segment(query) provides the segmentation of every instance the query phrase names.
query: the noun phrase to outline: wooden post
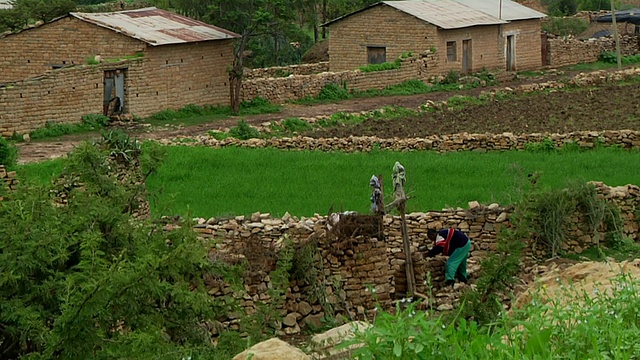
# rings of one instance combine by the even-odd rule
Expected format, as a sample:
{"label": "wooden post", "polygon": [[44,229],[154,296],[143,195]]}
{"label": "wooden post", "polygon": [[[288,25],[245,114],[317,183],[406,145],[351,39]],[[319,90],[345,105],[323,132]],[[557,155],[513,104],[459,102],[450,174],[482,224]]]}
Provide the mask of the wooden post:
{"label": "wooden post", "polygon": [[406,222],[405,209],[407,199],[405,193],[404,186],[406,179],[406,175],[404,167],[398,162],[396,162],[393,167],[394,201],[389,206],[387,210],[389,211],[396,207],[400,211],[402,226],[403,248],[405,255],[405,269],[407,285],[406,294],[406,298],[414,297],[416,293],[415,274],[412,260],[411,245],[409,240]]}
{"label": "wooden post", "polygon": [[611,0],[611,7],[612,19],[612,23],[614,34],[616,50],[617,62],[618,70],[621,70],[622,67],[621,62],[621,52],[620,47],[619,36],[615,11],[615,7],[614,0]]}

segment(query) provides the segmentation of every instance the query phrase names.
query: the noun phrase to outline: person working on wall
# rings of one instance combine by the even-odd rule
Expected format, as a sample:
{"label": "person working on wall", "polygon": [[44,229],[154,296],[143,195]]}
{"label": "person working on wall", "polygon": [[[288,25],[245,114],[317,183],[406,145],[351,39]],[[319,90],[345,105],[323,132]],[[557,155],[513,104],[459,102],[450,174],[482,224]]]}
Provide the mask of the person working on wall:
{"label": "person working on wall", "polygon": [[434,245],[425,256],[429,257],[433,257],[439,254],[450,256],[446,263],[445,276],[446,285],[453,285],[456,278],[464,283],[468,283],[467,264],[467,260],[471,245],[471,240],[461,231],[450,228],[437,231],[433,229],[427,229],[427,235],[430,240],[434,241]]}

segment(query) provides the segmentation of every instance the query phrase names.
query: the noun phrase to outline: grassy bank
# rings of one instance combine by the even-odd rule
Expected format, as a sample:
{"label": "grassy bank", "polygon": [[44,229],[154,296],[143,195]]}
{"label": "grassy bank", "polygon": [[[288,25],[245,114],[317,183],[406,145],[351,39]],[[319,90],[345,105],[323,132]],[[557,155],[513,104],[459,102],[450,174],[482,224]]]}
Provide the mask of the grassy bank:
{"label": "grassy bank", "polygon": [[[394,161],[400,161],[407,169],[407,193],[411,198],[408,204],[408,211],[440,210],[444,207],[466,207],[468,202],[474,200],[486,203],[510,204],[518,194],[518,184],[528,181],[527,174],[540,173],[538,184],[543,188],[562,188],[570,181],[602,181],[609,185],[640,184],[640,175],[632,164],[640,163],[640,152],[609,148],[586,151],[517,151],[488,153],[461,152],[442,154],[431,152],[411,152],[403,153],[380,151],[369,153],[331,153],[266,149],[170,147],[165,161],[158,173],[149,178],[148,185],[154,197],[152,208],[155,214],[188,214],[203,217],[248,214],[257,211],[281,215],[288,211],[294,215],[304,216],[316,213],[326,214],[329,209],[368,212],[370,189],[368,183],[372,174],[384,175],[384,188],[389,197],[392,193],[391,172]],[[21,166],[19,170],[22,177],[30,181],[45,181],[61,170],[59,161]]]}

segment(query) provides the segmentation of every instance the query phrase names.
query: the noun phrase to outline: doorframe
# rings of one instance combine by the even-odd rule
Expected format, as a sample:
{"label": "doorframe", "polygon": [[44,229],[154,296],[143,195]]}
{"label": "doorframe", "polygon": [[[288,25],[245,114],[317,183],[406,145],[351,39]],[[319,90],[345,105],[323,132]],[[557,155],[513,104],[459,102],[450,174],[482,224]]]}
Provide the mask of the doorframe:
{"label": "doorframe", "polygon": [[462,72],[465,76],[473,72],[473,50],[472,46],[473,44],[472,39],[466,39],[462,41]]}
{"label": "doorframe", "polygon": [[103,72],[103,115],[108,116],[122,114],[126,113],[126,78],[127,68],[119,68],[117,69],[105,69]]}
{"label": "doorframe", "polygon": [[506,65],[506,71],[516,71],[516,38],[515,34],[506,34],[506,47],[505,51]]}

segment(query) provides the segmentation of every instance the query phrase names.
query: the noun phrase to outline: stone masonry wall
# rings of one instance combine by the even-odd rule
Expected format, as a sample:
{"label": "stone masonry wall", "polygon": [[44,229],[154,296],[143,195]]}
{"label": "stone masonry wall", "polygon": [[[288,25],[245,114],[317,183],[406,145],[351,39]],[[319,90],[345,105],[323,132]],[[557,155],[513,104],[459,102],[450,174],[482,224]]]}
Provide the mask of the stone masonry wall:
{"label": "stone masonry wall", "polygon": [[7,171],[4,165],[0,165],[0,201],[3,200],[2,192],[7,190],[11,191],[16,189],[18,185],[19,181],[16,177],[16,171],[10,171],[12,172]]}
{"label": "stone masonry wall", "polygon": [[140,41],[101,27],[80,20],[71,16],[68,16],[49,23],[0,38],[0,79],[0,83],[19,81],[34,76],[43,74],[52,69],[52,66],[68,66],[85,64],[88,58],[99,54],[103,58],[117,58],[127,55],[131,55],[145,50],[146,44]]}
{"label": "stone masonry wall", "polygon": [[[610,35],[609,37],[595,38],[580,40],[572,37],[562,38],[560,37],[548,39],[549,58],[549,66],[562,66],[583,63],[593,62],[598,60],[601,52],[606,51],[615,51],[615,40]],[[640,37],[624,35],[620,37],[620,46],[622,56],[633,55],[640,53]]]}
{"label": "stone masonry wall", "polygon": [[[318,215],[298,218],[286,214],[281,218],[274,218],[267,214],[256,213],[250,217],[240,216],[230,219],[197,219],[196,231],[204,238],[216,238],[222,241],[211,253],[212,259],[228,258],[232,254],[237,254],[243,243],[255,241],[277,248],[281,246],[284,233],[294,239],[296,243],[312,242],[317,246],[323,271],[320,280],[326,302],[309,297],[311,290],[309,285],[294,279],[287,293],[285,306],[281,310],[285,318],[281,331],[284,335],[296,333],[309,323],[315,326],[322,325],[321,319],[326,315],[350,319],[370,319],[374,314],[376,306],[390,307],[393,300],[403,296],[406,286],[400,216],[384,215],[384,241],[366,237],[356,237],[348,242],[337,242],[326,233],[326,217]],[[445,257],[424,258],[419,248],[432,246],[426,235],[427,228],[438,228],[454,227],[467,233],[473,241],[469,261],[469,272],[472,279],[478,276],[480,260],[496,249],[496,237],[501,228],[510,226],[510,208],[495,204],[485,205],[470,201],[468,210],[460,208],[429,212],[407,214],[407,228],[412,250],[418,292],[432,295],[433,305],[439,310],[450,310],[456,306],[460,292],[443,290]],[[640,188],[635,185],[609,187],[601,183],[594,183],[600,196],[620,207],[624,223],[623,234],[638,242],[639,223],[636,213],[640,206]],[[270,285],[268,274],[245,283],[245,295],[237,294],[247,314],[255,312],[258,303],[271,301],[265,294]],[[579,253],[595,244],[594,234],[578,224],[581,219],[573,219],[577,224],[569,229],[569,238],[564,251]],[[213,297],[231,294],[229,286],[218,282],[210,286]],[[237,329],[238,321],[230,318],[222,321],[222,325]],[[539,256],[543,253],[533,253],[530,245],[529,256]],[[325,314],[328,303],[335,311]]]}
{"label": "stone masonry wall", "polygon": [[302,64],[298,65],[282,66],[271,67],[267,68],[247,69],[244,70],[243,79],[246,80],[260,78],[271,78],[286,77],[292,75],[310,75],[329,71],[329,62],[317,62],[319,63]]}

